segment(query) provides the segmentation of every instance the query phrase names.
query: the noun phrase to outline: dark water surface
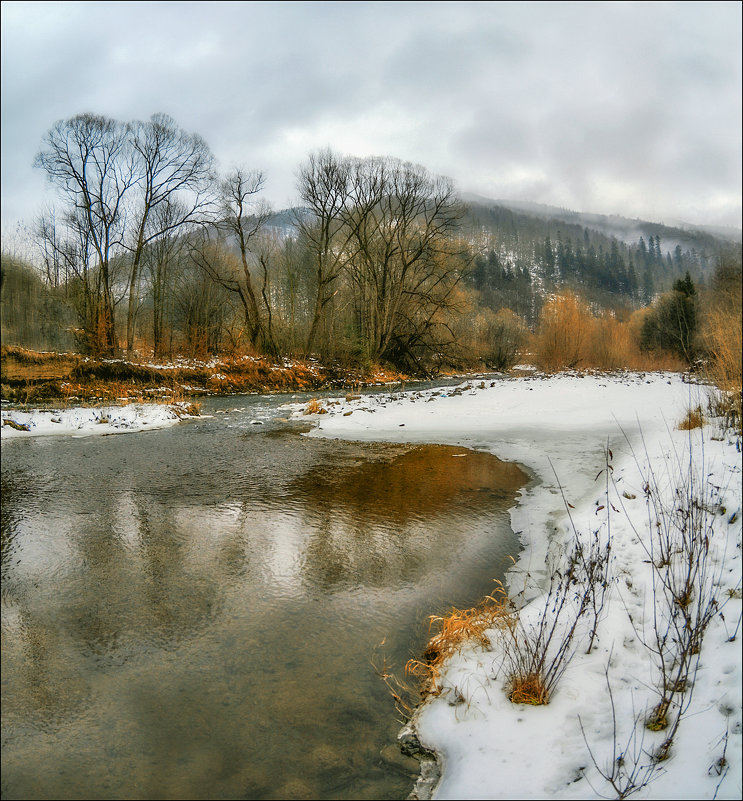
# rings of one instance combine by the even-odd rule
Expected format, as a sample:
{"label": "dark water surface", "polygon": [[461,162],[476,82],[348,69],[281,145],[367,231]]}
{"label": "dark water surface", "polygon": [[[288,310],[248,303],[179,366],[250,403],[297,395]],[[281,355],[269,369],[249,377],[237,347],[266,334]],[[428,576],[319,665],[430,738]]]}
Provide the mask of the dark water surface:
{"label": "dark water surface", "polygon": [[4,443],[2,457],[2,798],[404,798],[410,790],[412,765],[399,756],[394,742],[399,725],[392,701],[371,663],[384,660],[401,675],[404,662],[423,648],[427,615],[477,602],[502,575],[519,548],[506,513],[527,477],[519,468],[462,448],[356,444],[307,438],[276,420],[286,396],[209,399],[202,410],[214,416],[161,431],[103,437],[44,437]]}

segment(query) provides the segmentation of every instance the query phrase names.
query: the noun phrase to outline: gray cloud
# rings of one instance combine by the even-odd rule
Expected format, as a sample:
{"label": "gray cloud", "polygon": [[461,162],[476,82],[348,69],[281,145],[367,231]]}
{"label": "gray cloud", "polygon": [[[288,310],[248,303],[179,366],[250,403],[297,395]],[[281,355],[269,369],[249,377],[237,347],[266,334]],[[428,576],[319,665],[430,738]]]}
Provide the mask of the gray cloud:
{"label": "gray cloud", "polygon": [[454,177],[462,189],[493,197],[517,197],[590,211],[741,225],[741,9],[738,3],[264,3],[2,3],[2,225],[29,218],[42,202],[43,180],[30,166],[45,132],[58,119],[89,110],[124,119],[144,118],[159,110],[170,114],[185,128],[203,134],[223,166],[241,162],[268,172],[267,197],[280,205],[293,202],[295,169],[311,149],[328,145],[344,152],[388,154],[415,161]]}

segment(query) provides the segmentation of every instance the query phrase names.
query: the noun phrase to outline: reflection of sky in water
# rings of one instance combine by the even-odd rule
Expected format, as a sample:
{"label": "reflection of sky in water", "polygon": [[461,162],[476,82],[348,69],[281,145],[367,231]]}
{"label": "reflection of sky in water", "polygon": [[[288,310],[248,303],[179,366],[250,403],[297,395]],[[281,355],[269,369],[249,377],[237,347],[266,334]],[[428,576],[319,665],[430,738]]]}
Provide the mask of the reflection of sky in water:
{"label": "reflection of sky in water", "polygon": [[247,401],[230,414],[246,431],[238,436],[215,418],[165,431],[96,441],[63,439],[52,448],[16,442],[3,456],[3,573],[2,652],[3,694],[3,798],[60,796],[273,798],[292,794],[313,797],[404,797],[410,789],[410,763],[379,755],[398,729],[393,706],[370,663],[381,640],[387,638],[385,654],[397,670],[425,639],[424,618],[453,604],[471,604],[491,590],[516,547],[506,511],[523,479],[521,472],[482,453],[452,459],[462,449],[370,446],[312,440],[278,432],[275,425],[249,426],[258,413]]}

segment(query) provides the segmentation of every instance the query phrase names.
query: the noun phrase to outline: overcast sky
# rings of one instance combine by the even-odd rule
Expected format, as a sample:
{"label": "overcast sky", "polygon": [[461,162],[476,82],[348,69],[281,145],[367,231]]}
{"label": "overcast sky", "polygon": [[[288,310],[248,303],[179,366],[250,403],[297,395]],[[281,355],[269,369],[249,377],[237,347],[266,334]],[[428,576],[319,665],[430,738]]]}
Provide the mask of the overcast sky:
{"label": "overcast sky", "polygon": [[155,112],[167,112],[184,129],[202,134],[224,170],[235,163],[266,171],[265,197],[279,208],[296,203],[295,171],[310,151],[327,145],[342,154],[396,156],[453,178],[459,189],[493,198],[528,200],[579,210],[661,220],[741,226],[741,4],[737,2],[494,3],[462,2],[171,2],[2,2],[2,220],[4,232],[19,219],[29,222],[51,195],[43,174],[31,166],[45,132],[58,120],[89,111],[124,120],[145,119]]}

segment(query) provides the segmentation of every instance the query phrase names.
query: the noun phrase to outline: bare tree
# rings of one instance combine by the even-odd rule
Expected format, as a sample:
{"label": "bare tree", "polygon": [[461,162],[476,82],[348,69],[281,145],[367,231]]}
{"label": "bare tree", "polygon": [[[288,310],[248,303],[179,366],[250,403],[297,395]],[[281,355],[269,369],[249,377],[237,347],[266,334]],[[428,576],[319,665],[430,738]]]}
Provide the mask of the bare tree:
{"label": "bare tree", "polygon": [[362,159],[344,158],[325,150],[311,155],[298,174],[300,195],[310,213],[297,219],[297,225],[315,263],[315,308],[307,343],[308,353],[317,347],[319,332],[328,319],[328,309],[341,288],[341,278],[347,278],[354,292],[355,324],[366,357],[372,360],[384,358],[421,368],[419,353],[429,345],[435,350],[449,339],[441,312],[449,306],[464,265],[452,243],[464,210],[449,179],[429,175],[423,167],[393,159],[371,158]]}
{"label": "bare tree", "polygon": [[[133,223],[129,245],[132,255],[128,285],[129,289],[127,320],[127,354],[133,351],[137,297],[136,291],[144,249],[150,243],[191,223],[202,221],[212,205],[213,157],[206,142],[199,135],[185,132],[166,114],[154,114],[148,122],[135,122],[132,127],[132,145],[136,158],[138,198],[132,211]],[[156,213],[165,205],[169,208],[165,214]]]}
{"label": "bare tree", "polygon": [[[134,153],[130,145],[129,126],[99,115],[83,114],[56,123],[43,139],[42,147],[33,164],[45,170],[50,181],[56,184],[66,203],[64,223],[68,230],[67,255],[74,256],[76,273],[88,275],[95,272],[95,281],[86,281],[86,292],[90,292],[90,312],[86,317],[90,346],[94,351],[112,354],[117,348],[115,328],[115,307],[111,270],[111,259],[122,246],[126,220],[124,200],[136,181]],[[73,238],[77,246],[68,246]]]}
{"label": "bare tree", "polygon": [[261,172],[235,168],[219,184],[219,221],[212,231],[205,231],[201,238],[192,242],[192,258],[210,278],[222,287],[237,296],[243,309],[246,333],[252,346],[263,352],[277,354],[277,349],[273,336],[270,304],[267,288],[268,277],[266,255],[259,246],[260,234],[270,214],[269,205],[253,200],[263,187],[264,177]]}
{"label": "bare tree", "polygon": [[69,275],[69,266],[66,262],[60,242],[55,209],[51,207],[39,215],[35,222],[32,236],[40,256],[42,266],[47,284],[54,288],[65,286]]}
{"label": "bare tree", "polygon": [[189,246],[185,251],[182,267],[172,277],[172,296],[174,323],[180,331],[186,352],[194,356],[221,353],[224,334],[228,334],[233,349],[239,338],[239,332],[236,337],[230,336],[234,314],[231,302],[233,296],[203,269],[202,258],[216,258],[210,251],[219,251],[219,243],[199,241],[196,248]]}
{"label": "bare tree", "polygon": [[462,276],[463,261],[456,259],[455,235],[464,210],[449,179],[430,175],[423,167],[393,159],[363,159],[355,162],[352,177],[354,205],[347,210],[345,220],[351,235],[349,270],[358,293],[359,316],[368,356],[373,360],[386,358],[399,364],[414,362],[416,367],[422,367],[416,352],[427,343],[441,345],[442,327],[446,326],[439,313],[450,303],[452,291]]}
{"label": "bare tree", "polygon": [[300,167],[298,174],[298,187],[301,199],[310,213],[306,216],[301,214],[297,216],[296,224],[301,236],[312,254],[315,274],[315,297],[314,310],[306,345],[307,354],[315,350],[328,305],[332,300],[336,290],[336,284],[349,258],[352,232],[345,224],[344,217],[351,199],[351,160],[337,156],[329,150],[323,150],[309,155],[308,161]]}
{"label": "bare tree", "polygon": [[155,223],[163,233],[143,249],[142,262],[143,270],[148,279],[148,289],[152,305],[152,321],[153,351],[155,356],[162,356],[165,351],[167,331],[172,313],[174,282],[182,266],[185,255],[187,236],[183,234],[182,230],[171,225],[172,220],[183,219],[183,209],[179,207],[178,199],[157,206],[153,211]]}

